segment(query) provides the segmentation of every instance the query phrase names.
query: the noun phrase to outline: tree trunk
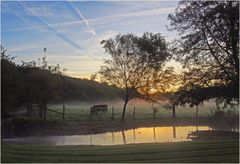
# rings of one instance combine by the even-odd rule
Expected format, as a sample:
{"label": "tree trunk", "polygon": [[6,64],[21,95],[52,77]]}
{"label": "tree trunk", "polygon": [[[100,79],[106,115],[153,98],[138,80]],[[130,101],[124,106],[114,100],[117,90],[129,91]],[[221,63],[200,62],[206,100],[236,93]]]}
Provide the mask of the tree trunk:
{"label": "tree trunk", "polygon": [[173,126],[173,137],[175,140],[176,136],[176,128],[177,127]]}
{"label": "tree trunk", "polygon": [[126,143],[126,139],[124,130],[120,131],[122,132],[123,142],[125,145]]}
{"label": "tree trunk", "polygon": [[153,108],[153,119],[154,121],[157,111],[157,109],[155,108]]}
{"label": "tree trunk", "polygon": [[133,118],[135,121],[135,107],[134,105],[133,114]]}
{"label": "tree trunk", "polygon": [[112,107],[112,115],[111,120],[115,119],[114,118],[114,107]]}
{"label": "tree trunk", "polygon": [[198,118],[198,106],[196,106],[196,118]]}
{"label": "tree trunk", "polygon": [[32,104],[31,103],[27,103],[27,115],[28,117],[32,116]]}
{"label": "tree trunk", "polygon": [[62,118],[64,121],[65,111],[65,104],[63,104],[63,109]]}
{"label": "tree trunk", "polygon": [[126,108],[128,101],[125,101],[124,105],[123,110],[121,121],[122,123],[124,121]]}
{"label": "tree trunk", "polygon": [[1,117],[6,117],[7,116],[7,112],[6,109],[5,104],[1,104]]}
{"label": "tree trunk", "polygon": [[46,115],[47,107],[47,103],[44,103],[43,108],[43,114],[44,118],[42,119],[46,120]]}
{"label": "tree trunk", "polygon": [[40,104],[39,105],[39,117],[42,118],[43,116],[43,108],[44,108],[42,103]]}
{"label": "tree trunk", "polygon": [[172,117],[175,119],[176,118],[175,113],[175,105],[173,105],[172,108]]}

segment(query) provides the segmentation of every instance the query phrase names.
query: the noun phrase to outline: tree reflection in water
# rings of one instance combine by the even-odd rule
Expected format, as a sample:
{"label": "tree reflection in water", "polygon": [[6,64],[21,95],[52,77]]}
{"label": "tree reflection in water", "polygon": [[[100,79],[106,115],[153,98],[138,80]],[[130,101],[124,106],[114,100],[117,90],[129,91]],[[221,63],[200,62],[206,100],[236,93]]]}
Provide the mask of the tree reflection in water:
{"label": "tree reflection in water", "polygon": [[176,139],[176,128],[177,127],[173,126],[173,138]]}
{"label": "tree reflection in water", "polygon": [[125,131],[124,130],[120,131],[122,132],[123,142],[125,145],[126,143]]}
{"label": "tree reflection in water", "polygon": [[187,137],[190,132],[198,130],[214,130],[208,126],[199,126],[193,125],[195,126],[179,126],[157,127],[144,127],[133,129],[127,130],[123,130],[116,132],[109,132],[97,134],[81,135],[76,135],[68,136],[70,135],[58,136],[53,136],[31,137],[13,138],[3,139],[3,141],[9,142],[13,142],[19,144],[34,144],[57,145],[116,145],[136,143],[140,143],[163,142],[177,142],[190,140]]}

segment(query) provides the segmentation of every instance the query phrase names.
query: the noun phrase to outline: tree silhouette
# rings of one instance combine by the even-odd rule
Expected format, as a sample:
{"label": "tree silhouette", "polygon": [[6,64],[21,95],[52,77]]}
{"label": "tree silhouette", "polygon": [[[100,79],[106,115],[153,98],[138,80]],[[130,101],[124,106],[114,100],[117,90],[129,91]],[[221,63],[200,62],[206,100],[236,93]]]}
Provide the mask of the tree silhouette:
{"label": "tree silhouette", "polygon": [[40,58],[38,62],[32,61],[28,62],[22,61],[22,64],[18,65],[14,62],[14,58],[7,54],[7,51],[1,45],[1,94],[2,92],[1,101],[1,111],[2,117],[7,117],[12,112],[19,110],[21,106],[27,105],[27,113],[29,117],[32,110],[32,104],[41,104],[40,115],[44,117],[47,103],[71,101],[80,101],[113,100],[117,100],[118,98],[115,92],[118,88],[104,84],[99,83],[95,81],[84,79],[70,77],[63,74],[64,69],[60,69],[59,65],[52,66],[48,64],[45,57],[41,60]]}
{"label": "tree silhouette", "polygon": [[113,39],[103,40],[101,43],[105,49],[107,53],[111,55],[111,59],[106,60],[100,71],[101,78],[109,84],[114,85],[122,89],[120,95],[124,102],[123,111],[121,121],[123,122],[124,120],[127,103],[132,99],[136,97],[140,94],[149,92],[153,85],[154,79],[154,75],[161,71],[164,64],[170,55],[167,51],[167,45],[163,37],[159,34],[154,34],[145,32],[140,38],[132,34],[127,34],[123,35],[119,34]]}
{"label": "tree silhouette", "polygon": [[220,98],[228,103],[232,100],[239,100],[238,90],[239,91],[239,1],[180,1],[179,5],[174,14],[170,14],[168,18],[171,20],[171,30],[177,30],[182,38],[176,41],[173,49],[176,59],[181,62],[186,70],[184,74],[184,85],[180,88],[179,99],[183,103],[189,102],[196,105],[207,99],[214,98]]}
{"label": "tree silhouette", "polygon": [[18,84],[16,76],[17,74],[17,69],[15,64],[13,61],[14,57],[10,57],[6,52],[7,51],[2,45],[1,47],[1,94],[1,111],[2,117],[3,117],[7,116],[10,111],[14,109],[19,105],[19,100],[18,102],[17,96],[19,92],[19,90],[17,90]]}

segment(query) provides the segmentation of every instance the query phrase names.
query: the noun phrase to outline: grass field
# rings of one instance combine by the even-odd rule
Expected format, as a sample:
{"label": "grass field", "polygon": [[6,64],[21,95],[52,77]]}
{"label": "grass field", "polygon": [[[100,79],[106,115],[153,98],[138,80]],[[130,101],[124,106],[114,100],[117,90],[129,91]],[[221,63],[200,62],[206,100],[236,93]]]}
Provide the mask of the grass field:
{"label": "grass field", "polygon": [[[85,102],[71,102],[65,103],[65,119],[62,121],[62,115],[47,110],[47,116],[46,121],[36,115],[36,117],[26,117],[26,112],[21,115],[16,115],[13,117],[2,120],[2,135],[7,137],[30,135],[56,135],[82,134],[99,133],[108,131],[151,126],[194,125],[211,125],[219,129],[225,129],[238,128],[238,109],[231,109],[231,114],[217,119],[212,119],[212,115],[216,109],[215,104],[211,102],[204,104],[204,106],[199,106],[198,120],[195,116],[196,112],[194,108],[177,106],[176,109],[176,119],[172,119],[172,111],[164,108],[163,106],[158,106],[159,109],[153,121],[153,112],[151,104],[141,101],[130,101],[127,107],[124,124],[120,123],[122,112],[122,102],[91,102],[93,103]],[[90,107],[95,104],[107,104],[109,111],[106,115],[97,116],[90,120]],[[48,108],[62,113],[62,104],[48,104]],[[112,115],[111,107],[114,107],[114,120],[111,119]],[[135,106],[136,112],[135,119],[133,119],[133,110]]]}
{"label": "grass field", "polygon": [[2,143],[2,162],[48,162],[59,162],[63,163],[68,162],[77,162],[81,163],[90,162],[88,163],[97,162],[111,163],[118,162],[133,162],[137,163],[158,162],[176,162],[180,163],[187,162],[196,163],[200,162],[233,163],[239,163],[239,144],[238,140],[221,140],[219,141],[209,141],[187,142],[171,143],[137,144],[126,145],[110,146],[54,146],[20,145],[13,145]]}
{"label": "grass field", "polygon": [[[114,107],[114,117],[115,119],[119,119],[121,118],[123,103],[121,102],[103,102],[83,103],[85,102],[80,103],[76,103],[70,102],[72,103],[66,103],[65,106],[66,110],[65,111],[65,118],[66,120],[77,121],[88,121],[89,119],[90,107],[95,104],[107,104],[108,106],[108,111],[109,111],[106,115],[101,117],[101,119],[108,120],[110,120],[112,115],[112,107]],[[127,107],[125,119],[132,119],[133,117],[133,111],[135,105],[136,111],[135,118],[138,119],[152,119],[153,117],[153,110],[151,105],[152,104],[141,101],[130,101]],[[195,118],[196,112],[195,107],[191,108],[187,106],[183,107],[181,106],[177,106],[176,109],[176,117],[181,118]],[[209,117],[216,109],[216,107],[214,103],[207,103],[203,106],[199,106],[198,116],[201,117]],[[162,106],[158,106],[158,112],[157,112],[155,117],[158,118],[171,118],[172,116],[172,111],[168,109],[166,109]],[[52,112],[48,112],[47,115],[48,119],[53,120],[57,120],[61,119],[61,115]],[[53,105],[48,105],[49,108],[57,111],[62,112],[62,104],[51,104]],[[238,110],[235,110],[236,113],[238,113]]]}
{"label": "grass field", "polygon": [[[55,146],[33,145],[19,145],[2,143],[1,148],[1,162],[55,162],[68,163],[72,162],[79,163],[79,162],[86,163],[103,162],[103,163],[126,162],[144,163],[151,162],[176,162],[180,163],[187,162],[195,163],[200,162],[213,162],[217,163],[224,162],[239,162],[239,140],[233,139],[223,139],[221,138],[217,140],[209,140],[188,142],[170,143],[136,144],[109,146]],[[91,129],[91,130],[104,128],[111,129],[122,127],[124,124],[119,125],[122,112],[122,103],[112,103],[103,102],[99,103],[66,103],[65,117],[65,121],[62,121],[62,116],[48,111],[47,118],[47,122],[41,119],[29,118],[26,119],[26,123],[31,125],[30,129],[40,126],[37,130],[41,133],[50,131],[49,135],[60,134],[59,131],[70,131],[66,134],[72,134],[72,132]],[[134,102],[135,101],[129,103],[126,115],[126,125],[131,124],[144,126],[148,123],[155,123],[152,119],[153,114],[151,104],[144,103],[140,101]],[[193,118],[195,118],[195,110],[188,107],[176,107],[176,119],[171,119],[172,115],[172,111],[164,108],[160,106],[155,121],[160,121],[159,124],[163,125],[167,124],[171,125],[178,122],[187,122],[192,123]],[[108,104],[109,110],[108,114],[100,118],[107,121],[89,121],[89,115],[90,107],[95,104]],[[209,105],[199,106],[199,117],[205,122],[207,121],[209,116],[216,110],[215,105],[210,103]],[[47,107],[60,112],[62,112],[62,104],[52,104]],[[114,106],[114,121],[111,121],[111,107]],[[134,105],[136,108],[136,120],[133,120],[133,111]],[[16,125],[24,125],[20,118],[20,122],[16,122]],[[28,126],[22,126],[25,128],[20,130],[26,130]],[[238,114],[238,109],[234,112]]]}

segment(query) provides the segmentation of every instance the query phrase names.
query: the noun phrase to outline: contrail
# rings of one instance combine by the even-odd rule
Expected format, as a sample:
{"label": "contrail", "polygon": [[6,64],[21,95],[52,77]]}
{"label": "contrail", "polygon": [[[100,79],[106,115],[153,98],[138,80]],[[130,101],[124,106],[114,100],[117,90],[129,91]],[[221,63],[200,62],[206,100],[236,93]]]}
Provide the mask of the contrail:
{"label": "contrail", "polygon": [[84,21],[86,25],[90,30],[93,35],[96,35],[96,33],[94,29],[90,27],[88,20],[83,16],[79,9],[74,6],[70,0],[69,2],[71,6],[78,14],[80,18]]}
{"label": "contrail", "polygon": [[39,18],[42,22],[48,26],[50,30],[51,30],[58,36],[68,43],[72,45],[74,47],[78,49],[81,49],[81,47],[76,43],[66,36],[58,31],[45,20],[37,14],[31,9],[26,6],[25,4],[20,1],[18,1],[20,4],[28,10],[34,15]]}
{"label": "contrail", "polygon": [[4,5],[5,8],[14,14],[18,17],[23,20],[23,21],[33,27],[30,27],[36,29],[34,30],[39,30],[39,28],[33,24],[21,15],[19,14],[15,11],[11,9],[6,5]]}

